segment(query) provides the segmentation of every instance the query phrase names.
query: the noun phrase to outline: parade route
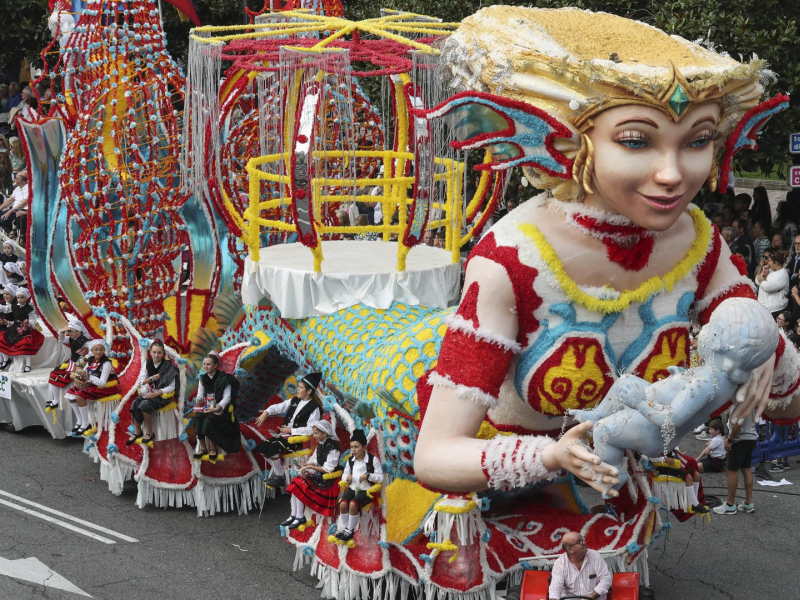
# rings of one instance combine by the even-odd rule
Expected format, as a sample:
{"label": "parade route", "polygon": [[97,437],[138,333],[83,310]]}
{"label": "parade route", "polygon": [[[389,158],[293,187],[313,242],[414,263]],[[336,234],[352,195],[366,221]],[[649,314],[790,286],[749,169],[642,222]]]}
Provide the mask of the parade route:
{"label": "parade route", "polygon": [[[42,598],[61,600],[82,598],[81,592],[99,600],[133,600],[149,596],[181,600],[277,600],[281,599],[314,600],[320,596],[308,567],[293,572],[294,550],[279,537],[278,523],[285,518],[289,503],[285,497],[266,504],[263,511],[240,516],[234,513],[199,519],[194,509],[138,509],[135,505],[136,486],[128,482],[121,497],[112,496],[97,475],[97,467],[82,453],[79,440],[54,440],[41,428],[29,428],[16,435],[0,430],[0,524],[0,598],[19,600]],[[672,517],[673,527],[649,549],[650,579],[658,600],[748,600],[787,597],[784,592],[794,582],[791,571],[775,567],[785,563],[788,549],[798,543],[800,519],[793,508],[800,493],[800,465],[792,458],[792,469],[781,475],[794,485],[773,488],[755,485],[756,513],[712,517],[710,525],[698,519],[678,525]],[[724,494],[724,473],[704,476],[706,495]],[[686,439],[681,447],[695,455],[703,444],[693,439]],[[27,580],[17,578],[22,559],[29,560]],[[47,585],[35,581],[47,572],[53,572]],[[10,565],[17,569],[16,575],[9,575]]]}

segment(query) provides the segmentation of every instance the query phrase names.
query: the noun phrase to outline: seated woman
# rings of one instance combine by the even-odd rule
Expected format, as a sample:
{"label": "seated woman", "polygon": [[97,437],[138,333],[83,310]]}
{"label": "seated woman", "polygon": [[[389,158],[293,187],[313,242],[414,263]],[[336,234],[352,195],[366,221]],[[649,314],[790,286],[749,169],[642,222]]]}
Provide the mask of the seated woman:
{"label": "seated woman", "polygon": [[203,368],[205,372],[201,375],[195,400],[195,415],[192,422],[199,447],[194,455],[194,459],[206,459],[212,462],[222,458],[218,451],[219,447],[229,454],[240,450],[241,436],[238,421],[235,414],[235,406],[239,388],[239,384],[235,377],[219,369],[220,358],[218,353],[210,352],[203,361]]}
{"label": "seated woman", "polygon": [[71,378],[77,383],[66,394],[66,398],[74,408],[77,403],[77,411],[80,421],[73,431],[76,435],[87,435],[91,434],[92,426],[88,415],[87,400],[92,401],[119,394],[119,382],[110,359],[106,353],[106,346],[104,340],[93,340],[87,343],[90,353],[88,364],[83,368],[79,368],[71,374]]}
{"label": "seated woman", "polygon": [[296,396],[289,400],[267,407],[264,411],[255,421],[258,426],[262,426],[268,417],[285,413],[283,423],[279,430],[280,435],[272,437],[256,446],[255,450],[267,457],[272,469],[272,475],[265,484],[271,487],[284,487],[285,483],[284,469],[281,458],[283,454],[293,452],[302,448],[301,444],[288,442],[291,436],[312,436],[312,427],[322,419],[322,403],[316,392],[321,380],[321,373],[309,373],[302,377],[297,386]]}
{"label": "seated woman", "polygon": [[[147,443],[153,440],[155,432],[151,415],[158,410],[166,406],[174,399],[175,395],[178,371],[171,361],[165,358],[165,348],[162,340],[155,340],[150,344],[149,355],[144,372],[137,383],[139,394],[133,402],[131,408],[131,414],[133,419],[134,431],[126,442],[126,446],[140,441]],[[145,441],[142,427],[143,422],[146,426],[149,434]]]}
{"label": "seated woman", "polygon": [[338,478],[325,479],[324,475],[332,473],[338,469],[341,449],[332,424],[325,420],[319,420],[313,427],[313,436],[317,444],[316,450],[289,485],[286,490],[291,496],[291,515],[280,524],[292,530],[306,523],[305,512],[306,507],[323,516],[331,517],[335,514]]}
{"label": "seated woman", "polygon": [[346,485],[340,499],[340,513],[345,521],[345,526],[334,536],[345,543],[353,538],[361,517],[362,508],[373,502],[373,498],[369,496],[368,491],[375,484],[382,483],[383,479],[382,467],[379,458],[367,452],[367,439],[363,430],[357,429],[351,434],[351,455],[345,466],[340,487]]}
{"label": "seated woman", "polygon": [[11,363],[10,356],[24,356],[25,363],[24,372],[27,373],[31,371],[31,357],[37,354],[44,342],[44,336],[35,327],[37,323],[36,314],[33,307],[30,303],[30,292],[26,287],[16,288],[16,304],[11,306],[5,305],[0,306],[0,313],[3,313],[4,318],[0,318],[0,323],[7,328],[0,333],[0,370],[6,370]]}
{"label": "seated woman", "polygon": [[[49,378],[49,387],[51,394],[51,400],[46,403],[47,410],[53,410],[59,407],[61,400],[61,389],[72,386],[74,379],[70,376],[78,368],[78,361],[84,359],[89,354],[88,345],[90,340],[86,329],[82,322],[77,319],[73,318],[68,321],[68,326],[58,333],[58,341],[69,346],[70,352],[69,362],[63,364],[58,368],[51,371]],[[71,404],[78,420],[81,420],[75,404]]]}

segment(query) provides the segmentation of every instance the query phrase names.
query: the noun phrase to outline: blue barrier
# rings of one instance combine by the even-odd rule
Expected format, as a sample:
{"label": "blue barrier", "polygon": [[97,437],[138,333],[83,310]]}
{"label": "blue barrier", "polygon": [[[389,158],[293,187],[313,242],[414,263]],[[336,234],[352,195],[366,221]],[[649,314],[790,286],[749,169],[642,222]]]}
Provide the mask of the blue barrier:
{"label": "blue barrier", "polygon": [[789,426],[780,426],[769,423],[757,424],[757,430],[759,434],[759,441],[753,453],[752,464],[767,462],[779,458],[800,455],[800,432],[797,424]]}

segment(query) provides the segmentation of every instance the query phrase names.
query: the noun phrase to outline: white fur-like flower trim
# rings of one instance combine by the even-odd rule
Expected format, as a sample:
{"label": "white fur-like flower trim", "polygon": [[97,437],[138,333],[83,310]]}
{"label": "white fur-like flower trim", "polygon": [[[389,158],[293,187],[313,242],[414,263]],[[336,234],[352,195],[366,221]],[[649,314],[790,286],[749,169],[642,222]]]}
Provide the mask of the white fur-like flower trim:
{"label": "white fur-like flower trim", "polygon": [[510,339],[481,327],[477,328],[469,321],[456,314],[452,314],[447,316],[445,321],[449,329],[471,335],[481,341],[499,346],[504,349],[509,350],[516,354],[522,351],[521,345],[514,340]]}
{"label": "white fur-like flower trim", "polygon": [[432,385],[436,385],[449,388],[454,390],[458,398],[474,402],[489,408],[495,408],[499,401],[497,397],[487,393],[479,388],[471,387],[456,383],[446,375],[442,375],[433,370],[428,377],[428,382]]}
{"label": "white fur-like flower trim", "polygon": [[784,342],[784,351],[774,369],[771,390],[771,394],[780,397],[786,395],[789,390],[794,386],[800,376],[800,354],[794,351],[794,347],[783,332],[780,332]]}
{"label": "white fur-like flower trim", "polygon": [[509,490],[529,485],[545,479],[553,479],[559,476],[560,471],[549,471],[544,467],[541,457],[543,449],[556,441],[551,438],[543,436],[503,436],[489,441],[484,448],[482,459],[482,469],[487,478],[490,487],[494,489]]}
{"label": "white fur-like flower trim", "polygon": [[755,287],[752,281],[747,276],[740,276],[732,280],[730,284],[713,292],[712,294],[708,294],[701,299],[695,301],[693,309],[697,315],[709,307],[713,302],[729,293],[733,288],[743,284],[747,285],[755,292]]}

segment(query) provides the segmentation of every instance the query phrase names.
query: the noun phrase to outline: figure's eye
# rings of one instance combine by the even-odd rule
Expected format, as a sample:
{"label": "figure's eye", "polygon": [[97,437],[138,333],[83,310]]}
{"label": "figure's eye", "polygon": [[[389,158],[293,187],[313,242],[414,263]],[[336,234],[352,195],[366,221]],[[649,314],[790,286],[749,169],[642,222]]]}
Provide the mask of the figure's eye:
{"label": "figure's eye", "polygon": [[718,131],[714,130],[706,130],[697,134],[687,145],[688,147],[693,148],[703,148],[716,139],[718,135]]}
{"label": "figure's eye", "polygon": [[643,132],[629,130],[618,132],[612,136],[612,141],[613,141],[627,148],[637,150],[645,148],[649,145],[650,140]]}

